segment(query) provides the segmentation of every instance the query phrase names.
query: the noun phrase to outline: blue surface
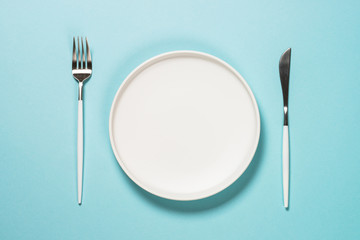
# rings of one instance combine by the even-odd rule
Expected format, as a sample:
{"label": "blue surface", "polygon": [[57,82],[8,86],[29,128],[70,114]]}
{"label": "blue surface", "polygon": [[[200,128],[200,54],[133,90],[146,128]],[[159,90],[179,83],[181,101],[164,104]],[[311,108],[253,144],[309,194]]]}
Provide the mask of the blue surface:
{"label": "blue surface", "polygon": [[[360,91],[360,1],[354,1],[172,1],[69,1],[6,1],[2,0],[0,13],[0,239],[294,239],[360,239],[360,149],[359,145]],[[164,52],[183,49],[203,51],[223,59],[240,72],[253,91],[259,105],[262,127],[259,148],[253,161],[242,177],[225,191],[207,199],[193,202],[178,202],[161,199],[142,190],[129,180],[119,166],[112,152],[108,135],[108,118],[113,97],[125,77],[144,60]],[[71,75],[72,35],[87,35],[93,54],[94,75],[85,87],[85,165],[83,205],[79,207],[76,202],[76,156],[77,86]],[[292,46],[292,60],[290,82],[290,123],[291,171],[290,208],[287,212],[282,206],[281,170],[282,116],[282,98],[278,70],[278,63],[281,53]]]}

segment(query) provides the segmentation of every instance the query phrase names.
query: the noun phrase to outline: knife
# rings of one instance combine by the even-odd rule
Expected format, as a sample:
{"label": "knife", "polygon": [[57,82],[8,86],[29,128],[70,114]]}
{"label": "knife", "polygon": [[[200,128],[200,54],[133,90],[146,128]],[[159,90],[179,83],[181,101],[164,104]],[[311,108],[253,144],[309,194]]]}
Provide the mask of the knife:
{"label": "knife", "polygon": [[289,83],[290,66],[291,52],[291,48],[288,48],[282,55],[279,62],[279,67],[280,79],[283,93],[284,113],[283,139],[282,155],[283,187],[283,197],[284,207],[288,209],[289,195],[289,141],[288,118],[288,105]]}

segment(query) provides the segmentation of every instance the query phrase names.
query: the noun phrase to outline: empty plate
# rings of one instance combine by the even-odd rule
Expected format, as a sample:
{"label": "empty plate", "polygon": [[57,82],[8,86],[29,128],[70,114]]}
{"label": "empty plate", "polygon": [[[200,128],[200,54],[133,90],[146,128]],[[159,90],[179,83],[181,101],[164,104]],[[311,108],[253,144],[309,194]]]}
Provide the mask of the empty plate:
{"label": "empty plate", "polygon": [[255,99],[248,85],[238,72],[225,62],[208,54],[192,51],[176,51],[159,55],[145,62],[135,69],[124,81],[117,92],[111,108],[109,126],[111,145],[117,160],[124,171],[137,185],[151,193],[164,198],[176,200],[194,200],[204,198],[220,192],[234,182],[245,170],[251,162],[258,144],[260,132],[260,120],[258,107]]}

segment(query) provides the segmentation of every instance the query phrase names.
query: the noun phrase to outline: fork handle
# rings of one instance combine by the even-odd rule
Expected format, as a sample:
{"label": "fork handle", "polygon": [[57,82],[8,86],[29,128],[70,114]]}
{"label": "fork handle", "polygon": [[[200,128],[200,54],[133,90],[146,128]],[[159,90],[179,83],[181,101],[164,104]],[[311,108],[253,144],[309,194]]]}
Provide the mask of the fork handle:
{"label": "fork handle", "polygon": [[283,185],[283,197],[284,207],[287,208],[288,208],[289,195],[289,136],[288,125],[284,125],[283,128],[283,149],[282,157]]}
{"label": "fork handle", "polygon": [[78,105],[78,126],[77,145],[77,166],[78,176],[77,174],[78,180],[78,204],[80,205],[82,202],[82,195],[83,175],[83,101],[79,98]]}

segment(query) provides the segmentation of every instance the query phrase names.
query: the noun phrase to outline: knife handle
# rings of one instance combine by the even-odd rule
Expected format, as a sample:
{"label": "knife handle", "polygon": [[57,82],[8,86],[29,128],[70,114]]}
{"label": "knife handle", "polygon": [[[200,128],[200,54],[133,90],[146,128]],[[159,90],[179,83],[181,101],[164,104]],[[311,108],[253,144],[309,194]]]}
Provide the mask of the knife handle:
{"label": "knife handle", "polygon": [[284,207],[287,208],[288,208],[289,195],[289,136],[288,125],[284,125],[283,128],[283,147],[282,160],[283,180],[283,197]]}

